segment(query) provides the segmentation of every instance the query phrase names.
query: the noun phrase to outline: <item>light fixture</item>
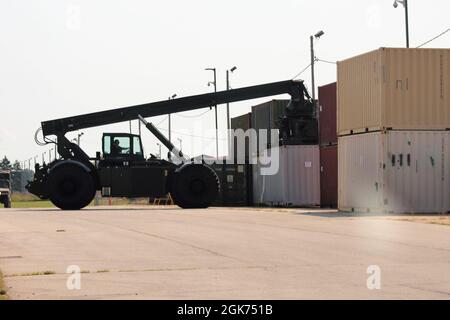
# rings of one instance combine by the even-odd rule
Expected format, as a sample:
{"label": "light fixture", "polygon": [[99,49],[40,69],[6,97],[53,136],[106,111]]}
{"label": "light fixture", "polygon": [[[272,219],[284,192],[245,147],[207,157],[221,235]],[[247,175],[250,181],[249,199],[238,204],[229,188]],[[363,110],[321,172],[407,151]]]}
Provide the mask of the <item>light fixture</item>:
{"label": "light fixture", "polygon": [[324,31],[321,30],[315,34],[314,36],[317,40],[318,39],[322,36],[324,35]]}
{"label": "light fixture", "polygon": [[402,0],[395,0],[393,6],[395,8],[399,7],[398,6],[398,3],[400,3],[404,6],[405,6],[405,2]]}

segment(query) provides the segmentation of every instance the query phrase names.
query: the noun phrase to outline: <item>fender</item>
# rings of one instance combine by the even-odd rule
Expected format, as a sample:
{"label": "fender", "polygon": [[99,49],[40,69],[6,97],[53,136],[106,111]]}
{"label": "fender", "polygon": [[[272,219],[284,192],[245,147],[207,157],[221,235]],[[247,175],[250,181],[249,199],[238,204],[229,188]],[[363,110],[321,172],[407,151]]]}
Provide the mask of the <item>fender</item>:
{"label": "fender", "polygon": [[60,161],[54,165],[49,169],[49,174],[57,168],[63,165],[64,165],[68,164],[77,166],[81,168],[87,172],[88,173],[92,173],[92,169],[88,166],[81,162],[74,160],[70,160],[64,160]]}

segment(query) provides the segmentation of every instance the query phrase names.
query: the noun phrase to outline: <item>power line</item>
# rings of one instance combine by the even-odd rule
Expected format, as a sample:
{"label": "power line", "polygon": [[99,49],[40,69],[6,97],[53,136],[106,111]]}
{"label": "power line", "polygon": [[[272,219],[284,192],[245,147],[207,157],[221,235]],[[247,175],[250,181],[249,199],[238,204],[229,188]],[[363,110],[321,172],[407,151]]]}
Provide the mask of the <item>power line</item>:
{"label": "power line", "polygon": [[165,117],[160,121],[155,125],[157,126],[161,124],[168,119],[168,116]]}
{"label": "power line", "polygon": [[207,110],[199,114],[195,115],[190,115],[174,114],[176,115],[183,118],[193,118],[200,117],[209,112],[210,111],[212,110],[210,109]]}
{"label": "power line", "polygon": [[442,36],[448,32],[450,31],[450,28],[448,28],[448,29],[444,31],[438,35],[422,44],[416,48],[419,48],[433,41]]}
{"label": "power line", "polygon": [[316,61],[322,62],[330,64],[337,64],[337,62],[330,61],[317,58],[316,57]]}
{"label": "power line", "polygon": [[[216,140],[216,138],[210,137],[206,137],[197,135],[193,135],[179,132],[175,131],[172,130],[172,133],[183,136],[187,136],[197,138],[212,140]],[[165,131],[167,132],[168,130],[164,128],[158,127],[156,127],[160,130]],[[221,138],[223,139],[219,138],[219,140],[221,140],[225,141],[227,139]]]}
{"label": "power line", "polygon": [[296,75],[291,79],[293,80],[295,79],[311,67],[311,63],[309,64]]}

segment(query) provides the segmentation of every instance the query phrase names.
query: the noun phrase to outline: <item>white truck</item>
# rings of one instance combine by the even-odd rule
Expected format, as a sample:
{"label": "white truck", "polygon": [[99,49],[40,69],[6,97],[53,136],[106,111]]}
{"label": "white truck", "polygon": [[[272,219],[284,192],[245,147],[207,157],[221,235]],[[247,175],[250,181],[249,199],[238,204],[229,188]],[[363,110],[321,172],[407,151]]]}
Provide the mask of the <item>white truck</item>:
{"label": "white truck", "polygon": [[11,208],[11,172],[8,170],[0,170],[0,204],[3,204],[5,208]]}

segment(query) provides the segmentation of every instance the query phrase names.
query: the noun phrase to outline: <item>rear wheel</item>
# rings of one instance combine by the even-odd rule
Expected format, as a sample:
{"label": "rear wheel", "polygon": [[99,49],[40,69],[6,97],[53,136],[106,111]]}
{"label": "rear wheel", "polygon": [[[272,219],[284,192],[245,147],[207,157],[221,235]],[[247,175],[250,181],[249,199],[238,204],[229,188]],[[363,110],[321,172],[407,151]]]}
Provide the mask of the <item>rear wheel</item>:
{"label": "rear wheel", "polygon": [[171,182],[171,193],[174,203],[182,208],[207,208],[214,202],[218,194],[220,186],[218,178],[214,171],[209,166],[202,164],[186,164],[174,172]]}
{"label": "rear wheel", "polygon": [[65,210],[78,210],[83,208],[90,204],[95,195],[95,186],[93,176],[82,168],[74,164],[67,163],[69,164],[63,164],[51,171],[48,181],[49,197],[52,203],[59,208]]}

